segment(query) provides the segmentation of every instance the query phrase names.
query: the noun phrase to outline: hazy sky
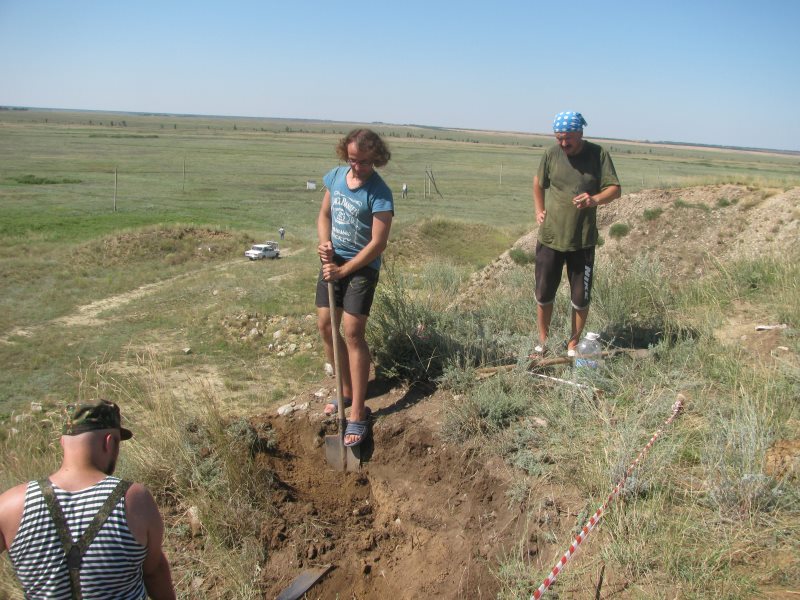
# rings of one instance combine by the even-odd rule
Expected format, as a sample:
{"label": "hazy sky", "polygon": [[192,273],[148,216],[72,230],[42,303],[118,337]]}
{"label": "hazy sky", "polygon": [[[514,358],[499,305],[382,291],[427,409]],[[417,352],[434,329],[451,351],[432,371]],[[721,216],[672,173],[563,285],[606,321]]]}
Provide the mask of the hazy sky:
{"label": "hazy sky", "polygon": [[585,135],[657,141],[673,141],[800,150],[800,0],[553,1],[547,0],[336,2],[302,0],[205,2],[201,1],[0,0],[0,105],[358,121],[549,133],[554,114],[562,110],[580,110],[589,123]]}

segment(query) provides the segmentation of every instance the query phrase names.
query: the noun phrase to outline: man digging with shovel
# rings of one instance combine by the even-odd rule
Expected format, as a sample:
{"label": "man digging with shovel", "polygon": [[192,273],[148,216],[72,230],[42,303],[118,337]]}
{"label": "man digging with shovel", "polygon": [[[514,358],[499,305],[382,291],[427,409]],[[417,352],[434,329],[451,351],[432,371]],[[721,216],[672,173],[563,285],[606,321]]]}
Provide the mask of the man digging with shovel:
{"label": "man digging with shovel", "polygon": [[[369,410],[365,405],[365,401],[371,358],[365,335],[366,325],[378,280],[382,253],[387,245],[393,214],[393,197],[391,191],[374,168],[388,164],[391,154],[381,138],[370,129],[355,129],[339,142],[336,148],[337,156],[347,165],[334,168],[323,177],[326,188],[317,222],[319,246],[318,253],[322,263],[316,293],[318,325],[325,347],[328,362],[336,367],[338,398],[325,406],[325,414],[333,415],[352,402],[351,413],[344,432],[344,445],[348,447],[359,446],[369,435]],[[336,307],[332,315],[329,297],[330,285]],[[337,349],[334,354],[334,328],[336,332]],[[344,344],[338,333],[343,328]]]}

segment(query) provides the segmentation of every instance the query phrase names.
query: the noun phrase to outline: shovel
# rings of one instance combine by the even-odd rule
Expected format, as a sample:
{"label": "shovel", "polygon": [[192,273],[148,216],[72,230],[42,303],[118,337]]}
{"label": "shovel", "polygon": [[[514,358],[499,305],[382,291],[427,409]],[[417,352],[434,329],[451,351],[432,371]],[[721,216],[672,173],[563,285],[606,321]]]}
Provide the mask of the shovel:
{"label": "shovel", "polygon": [[339,431],[337,435],[325,435],[325,450],[327,463],[335,469],[341,471],[359,471],[361,463],[360,458],[355,455],[352,449],[344,445],[344,441],[346,425],[345,408],[343,404],[341,365],[339,357],[338,331],[335,314],[336,308],[333,281],[328,281],[328,293],[330,312],[332,334],[336,388],[336,395],[339,418]]}

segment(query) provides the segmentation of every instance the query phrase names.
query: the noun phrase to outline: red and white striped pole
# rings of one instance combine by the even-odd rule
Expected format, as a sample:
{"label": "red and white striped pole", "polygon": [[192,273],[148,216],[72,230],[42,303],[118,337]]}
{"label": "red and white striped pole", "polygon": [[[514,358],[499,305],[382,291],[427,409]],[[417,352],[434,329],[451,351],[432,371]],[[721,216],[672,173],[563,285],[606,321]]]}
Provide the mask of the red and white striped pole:
{"label": "red and white striped pole", "polygon": [[539,600],[547,589],[554,583],[557,577],[563,570],[570,559],[577,551],[581,544],[599,521],[605,510],[622,489],[627,479],[634,469],[649,450],[666,427],[670,425],[677,416],[683,407],[684,396],[680,393],[672,407],[672,413],[659,430],[656,431],[648,443],[642,450],[634,461],[628,468],[622,478],[607,498],[603,505],[599,507],[593,516],[589,519],[568,549],[563,555],[536,591],[531,596],[532,600]]}

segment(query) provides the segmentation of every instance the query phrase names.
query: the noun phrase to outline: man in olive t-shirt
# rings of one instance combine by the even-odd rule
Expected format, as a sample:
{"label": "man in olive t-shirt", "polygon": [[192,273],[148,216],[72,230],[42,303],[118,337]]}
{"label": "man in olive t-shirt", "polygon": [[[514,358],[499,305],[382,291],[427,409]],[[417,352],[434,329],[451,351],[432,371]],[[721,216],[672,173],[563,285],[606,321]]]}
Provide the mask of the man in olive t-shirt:
{"label": "man in olive t-shirt", "polygon": [[596,222],[596,208],[620,197],[621,189],[610,155],[600,146],[583,139],[583,128],[587,123],[579,112],[565,111],[555,116],[553,128],[557,143],[545,151],[533,182],[533,195],[537,222],[539,226],[535,267],[538,335],[540,343],[534,348],[537,355],[543,352],[547,341],[555,297],[565,262],[570,285],[572,309],[572,327],[567,352],[573,356],[587,319],[592,285],[595,247],[598,237]]}

